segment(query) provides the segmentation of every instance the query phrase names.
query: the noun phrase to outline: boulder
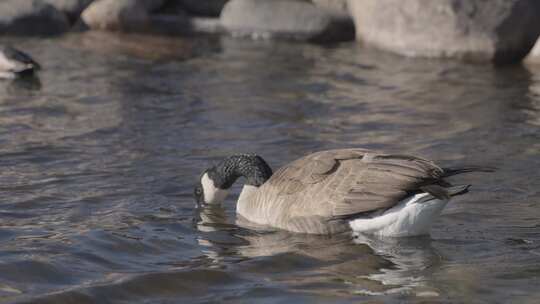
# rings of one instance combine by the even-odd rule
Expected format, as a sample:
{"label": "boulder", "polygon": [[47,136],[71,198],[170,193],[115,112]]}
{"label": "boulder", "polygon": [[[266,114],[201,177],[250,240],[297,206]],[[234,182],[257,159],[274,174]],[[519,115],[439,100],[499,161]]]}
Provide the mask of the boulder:
{"label": "boulder", "polygon": [[289,0],[231,0],[225,6],[221,14],[221,22],[225,29],[235,36],[245,36],[255,38],[277,38],[321,42],[328,42],[345,41],[354,39],[354,25],[351,18],[347,15],[317,7],[310,2]]}
{"label": "boulder", "polygon": [[81,13],[93,0],[42,0],[47,3],[53,6],[58,10],[63,13],[67,15],[70,20],[74,21],[78,19]]}
{"label": "boulder", "polygon": [[4,34],[13,35],[50,35],[59,34],[69,30],[70,26],[68,19],[63,13],[59,11],[53,6],[40,0],[4,0],[0,2],[0,35]]}
{"label": "boulder", "polygon": [[539,38],[525,59],[526,64],[527,63],[531,63],[536,65],[540,64],[540,40]]}
{"label": "boulder", "polygon": [[496,63],[509,63],[521,60],[531,49],[540,33],[540,0],[427,0],[349,0],[348,5],[355,22],[357,39],[368,45],[408,56],[435,57],[446,57],[477,61],[492,61]]}
{"label": "boulder", "polygon": [[131,31],[143,31],[147,29],[149,25],[149,16],[148,11],[149,7],[143,1],[133,0],[95,0],[90,6],[85,9],[81,15],[81,20],[84,25],[91,29],[98,30]]}

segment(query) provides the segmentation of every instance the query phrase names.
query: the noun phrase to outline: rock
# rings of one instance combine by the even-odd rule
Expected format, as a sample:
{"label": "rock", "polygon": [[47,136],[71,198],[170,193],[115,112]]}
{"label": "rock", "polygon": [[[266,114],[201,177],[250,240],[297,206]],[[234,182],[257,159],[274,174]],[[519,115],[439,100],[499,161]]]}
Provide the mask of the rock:
{"label": "rock", "polygon": [[226,30],[236,36],[246,36],[254,38],[277,38],[323,42],[345,41],[354,39],[354,24],[349,16],[332,11],[319,8],[308,2],[288,0],[231,0],[225,6],[221,14],[221,22]]}
{"label": "rock", "polygon": [[192,31],[196,33],[204,33],[215,34],[224,33],[225,30],[219,18],[211,18],[195,17],[191,19],[191,23],[190,21]]}
{"label": "rock", "polygon": [[175,2],[179,2],[180,4],[185,10],[187,12],[194,15],[203,16],[218,17],[223,9],[228,0],[183,0],[179,1],[173,1]]}
{"label": "rock", "polygon": [[168,1],[163,7],[160,12],[164,14],[188,14],[196,16],[211,17],[219,17],[224,6],[228,0],[178,0],[176,1]]}
{"label": "rock", "polygon": [[519,61],[528,53],[540,33],[540,1],[534,0],[415,0],[349,0],[348,5],[356,25],[357,39],[367,44],[382,49],[409,56],[432,57],[446,57],[477,61],[492,61],[496,63],[507,63]]}
{"label": "rock", "polygon": [[138,0],[141,1],[148,12],[152,12],[157,10],[159,9],[165,4],[166,0]]}
{"label": "rock", "polygon": [[313,3],[317,6],[337,11],[343,13],[348,14],[348,11],[347,0],[312,0]]}
{"label": "rock", "polygon": [[4,0],[0,2],[0,35],[4,34],[13,35],[50,35],[59,34],[69,30],[70,25],[66,16],[51,5],[39,0]]}
{"label": "rock", "polygon": [[81,13],[93,0],[42,0],[47,3],[53,6],[58,10],[63,13],[67,15],[70,20],[74,21],[78,19]]}
{"label": "rock", "polygon": [[538,39],[534,46],[526,57],[525,60],[526,63],[530,63],[535,64],[535,65],[540,64],[540,39]]}
{"label": "rock", "polygon": [[151,29],[155,32],[163,34],[176,35],[189,35],[202,33],[205,34],[219,34],[225,32],[219,18],[191,17],[185,14],[174,15],[166,14],[154,14],[150,16]]}
{"label": "rock", "polygon": [[82,23],[91,29],[100,30],[143,31],[148,29],[149,19],[148,10],[149,6],[145,5],[142,1],[134,0],[97,0],[84,10],[81,16]]}

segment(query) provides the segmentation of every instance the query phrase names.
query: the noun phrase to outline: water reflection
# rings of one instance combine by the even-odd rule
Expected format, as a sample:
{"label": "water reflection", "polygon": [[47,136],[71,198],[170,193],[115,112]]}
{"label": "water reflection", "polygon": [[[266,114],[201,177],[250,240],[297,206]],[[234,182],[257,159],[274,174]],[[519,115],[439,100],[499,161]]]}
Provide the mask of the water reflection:
{"label": "water reflection", "polygon": [[39,91],[42,87],[41,81],[40,81],[39,77],[35,76],[26,77],[16,78],[12,80],[3,80],[5,81],[0,80],[0,87],[4,88],[7,94],[12,95],[20,95],[27,94],[32,92]]}
{"label": "water reflection", "polygon": [[531,73],[533,73],[533,77],[534,81],[530,83],[529,90],[530,104],[523,107],[522,110],[527,116],[526,122],[532,125],[536,126],[540,126],[540,67],[536,66],[531,68]]}
{"label": "water reflection", "polygon": [[430,236],[410,238],[383,238],[372,236],[360,235],[356,235],[354,242],[358,244],[365,244],[372,248],[374,253],[385,258],[392,263],[393,267],[380,269],[380,273],[371,274],[367,276],[370,279],[380,281],[383,285],[390,286],[396,286],[396,288],[390,290],[390,292],[399,292],[418,289],[417,293],[422,294],[429,292],[434,295],[438,295],[438,293],[430,288],[427,277],[424,272],[430,273],[437,270],[440,265],[441,259],[440,255],[431,244],[431,240]]}
{"label": "water reflection", "polygon": [[157,60],[161,61],[172,60],[183,60],[195,57],[205,53],[212,53],[220,50],[219,40],[208,37],[208,39],[195,40],[177,39],[165,36],[144,34],[128,33],[120,33],[97,31],[89,31],[82,34],[67,35],[61,43],[68,48],[73,48],[89,50],[105,56],[124,54],[137,58],[147,60]]}
{"label": "water reflection", "polygon": [[[404,239],[371,237],[360,235],[353,236],[349,233],[330,236],[311,235],[290,233],[286,231],[277,231],[251,224],[241,219],[236,220],[237,226],[230,223],[231,215],[220,205],[209,205],[198,208],[196,226],[199,231],[203,232],[198,239],[200,245],[204,246],[206,255],[213,260],[215,265],[219,265],[232,252],[244,258],[248,258],[247,267],[251,271],[259,272],[270,267],[272,280],[281,282],[285,281],[299,289],[304,289],[313,284],[329,284],[337,280],[345,283],[347,292],[364,295],[379,295],[397,293],[411,293],[423,296],[437,296],[438,292],[430,286],[424,273],[436,271],[440,263],[440,257],[432,245],[429,237]],[[258,263],[266,265],[254,265]]]}

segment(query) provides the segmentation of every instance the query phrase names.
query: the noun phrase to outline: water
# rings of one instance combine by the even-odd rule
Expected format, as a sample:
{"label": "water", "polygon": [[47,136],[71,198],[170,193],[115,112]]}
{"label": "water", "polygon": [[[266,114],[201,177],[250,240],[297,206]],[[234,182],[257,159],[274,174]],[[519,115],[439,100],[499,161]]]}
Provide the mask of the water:
{"label": "water", "polygon": [[[540,271],[540,69],[520,67],[494,68],[488,65],[465,65],[450,61],[413,60],[360,48],[352,43],[327,48],[303,44],[240,41],[228,38],[164,38],[88,33],[52,39],[10,39],[44,63],[39,81],[0,82],[0,303],[361,303],[539,303]],[[234,194],[223,207],[196,210],[191,190],[200,171],[223,157],[238,152],[258,152],[275,168],[311,151],[340,147],[363,147],[411,153],[438,160],[444,165],[479,164],[499,167],[495,174],[473,174],[461,177],[461,181],[473,184],[472,192],[451,202],[433,229],[431,237],[396,240],[363,239],[356,243],[347,235],[328,237],[296,235],[284,232],[258,232],[234,226]]]}

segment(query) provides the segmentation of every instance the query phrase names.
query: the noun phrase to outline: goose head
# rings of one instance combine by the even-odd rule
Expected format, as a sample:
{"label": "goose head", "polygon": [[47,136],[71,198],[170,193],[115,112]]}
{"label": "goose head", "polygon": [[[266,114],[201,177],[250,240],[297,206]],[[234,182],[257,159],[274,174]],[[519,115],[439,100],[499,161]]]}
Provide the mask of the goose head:
{"label": "goose head", "polygon": [[240,154],[231,156],[225,159],[216,165],[206,170],[202,173],[194,190],[194,196],[198,204],[199,203],[214,204],[223,202],[227,197],[229,190],[238,178],[245,177],[245,184],[251,186],[259,187],[271,177],[272,171],[268,164],[259,156],[247,154]]}
{"label": "goose head", "polygon": [[204,171],[200,178],[198,183],[195,187],[194,191],[194,195],[197,203],[213,204],[217,204],[223,202],[226,198],[228,194],[228,190],[232,184],[228,187],[223,183],[223,179],[217,171],[215,166]]}

